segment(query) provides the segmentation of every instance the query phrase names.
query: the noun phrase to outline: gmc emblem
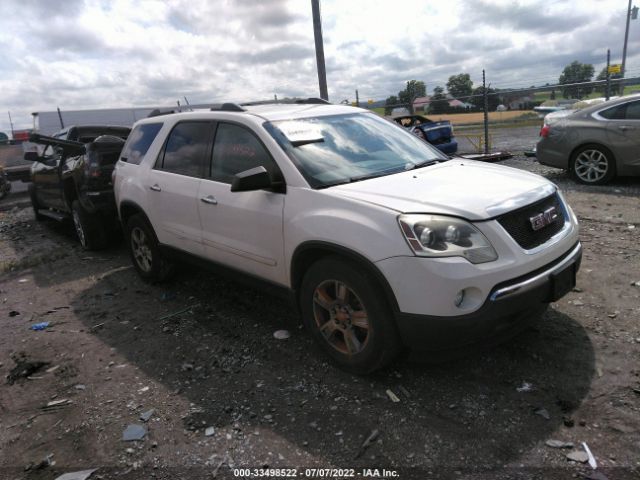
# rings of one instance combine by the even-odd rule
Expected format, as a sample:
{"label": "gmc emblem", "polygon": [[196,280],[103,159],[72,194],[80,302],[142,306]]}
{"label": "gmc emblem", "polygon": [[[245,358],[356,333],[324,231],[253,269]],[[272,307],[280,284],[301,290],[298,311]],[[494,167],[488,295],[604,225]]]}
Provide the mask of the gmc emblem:
{"label": "gmc emblem", "polygon": [[556,207],[551,207],[541,213],[529,218],[530,223],[533,230],[535,231],[539,230],[548,225],[554,222],[558,217]]}

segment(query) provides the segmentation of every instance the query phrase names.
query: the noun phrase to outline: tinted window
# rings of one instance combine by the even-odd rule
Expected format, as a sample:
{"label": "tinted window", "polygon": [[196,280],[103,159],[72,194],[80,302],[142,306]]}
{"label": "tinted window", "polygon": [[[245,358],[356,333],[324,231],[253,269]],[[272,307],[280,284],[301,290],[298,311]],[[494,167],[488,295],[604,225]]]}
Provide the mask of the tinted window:
{"label": "tinted window", "polygon": [[170,134],[166,143],[162,158],[161,164],[158,168],[170,172],[189,176],[198,177],[202,176],[202,169],[208,148],[209,138],[211,130],[211,124],[207,122],[183,122],[176,125]]}
{"label": "tinted window", "polygon": [[637,120],[640,120],[640,101],[636,101],[632,102],[627,104],[625,119]]}
{"label": "tinted window", "polygon": [[162,123],[150,123],[136,126],[131,133],[121,155],[122,160],[132,164],[138,165],[141,162],[162,126]]}
{"label": "tinted window", "polygon": [[618,105],[614,107],[610,108],[599,113],[600,116],[607,119],[614,120],[625,119],[625,114],[626,104],[621,104],[623,105]]}
{"label": "tinted window", "polygon": [[221,123],[217,130],[213,152],[213,157],[211,177],[214,180],[230,184],[235,174],[239,173],[258,166],[264,166],[273,177],[277,169],[274,162],[264,147],[254,134],[242,127],[235,125]]}

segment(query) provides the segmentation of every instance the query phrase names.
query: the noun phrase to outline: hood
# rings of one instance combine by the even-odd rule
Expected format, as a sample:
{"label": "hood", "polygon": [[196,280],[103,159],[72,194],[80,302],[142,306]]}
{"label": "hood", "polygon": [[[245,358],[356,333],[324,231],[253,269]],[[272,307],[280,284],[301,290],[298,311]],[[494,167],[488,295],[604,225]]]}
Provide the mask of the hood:
{"label": "hood", "polygon": [[555,191],[555,186],[543,177],[513,168],[488,164],[464,159],[454,159],[446,162],[400,173],[328,188],[325,192],[373,204],[403,213],[426,213],[452,215],[471,220],[485,220],[532,203],[549,195]]}

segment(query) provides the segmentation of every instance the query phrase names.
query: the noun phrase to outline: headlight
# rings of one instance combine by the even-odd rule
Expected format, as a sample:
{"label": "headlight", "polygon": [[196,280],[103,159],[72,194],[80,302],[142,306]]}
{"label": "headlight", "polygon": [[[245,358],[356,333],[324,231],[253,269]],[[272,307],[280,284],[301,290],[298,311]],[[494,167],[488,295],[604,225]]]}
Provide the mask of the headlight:
{"label": "headlight", "polygon": [[484,263],[496,260],[498,257],[496,252],[486,237],[475,227],[470,223],[457,218],[437,215],[426,215],[415,214],[411,215],[400,215],[399,222],[401,229],[408,243],[416,255],[428,257],[442,257],[461,256],[475,264]]}

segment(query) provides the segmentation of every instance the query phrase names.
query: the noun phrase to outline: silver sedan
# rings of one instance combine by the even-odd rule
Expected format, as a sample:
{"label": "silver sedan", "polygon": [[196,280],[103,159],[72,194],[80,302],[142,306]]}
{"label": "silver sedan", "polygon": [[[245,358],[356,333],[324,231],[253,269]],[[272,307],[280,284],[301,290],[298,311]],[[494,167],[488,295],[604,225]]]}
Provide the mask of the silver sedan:
{"label": "silver sedan", "polygon": [[607,183],[616,176],[625,176],[640,175],[640,94],[622,97],[565,114],[548,116],[541,130],[536,154],[539,162],[544,165],[565,169],[580,183],[595,185]]}

